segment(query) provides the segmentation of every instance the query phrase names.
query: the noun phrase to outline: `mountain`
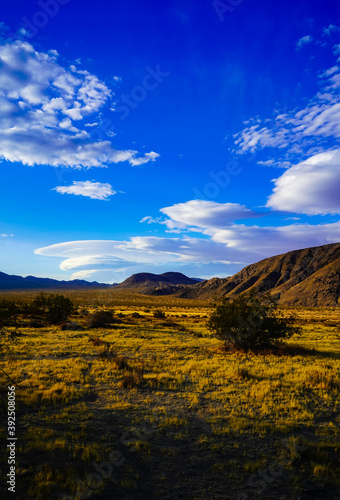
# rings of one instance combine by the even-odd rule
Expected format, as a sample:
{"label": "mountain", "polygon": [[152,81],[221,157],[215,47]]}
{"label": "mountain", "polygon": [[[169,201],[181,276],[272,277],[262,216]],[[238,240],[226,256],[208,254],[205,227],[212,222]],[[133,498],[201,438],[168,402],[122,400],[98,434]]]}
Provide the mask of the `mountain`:
{"label": "mountain", "polygon": [[278,303],[282,305],[295,306],[336,306],[340,304],[340,243],[326,245],[298,250],[265,259],[257,263],[249,265],[233,276],[226,278],[214,278],[190,287],[186,287],[176,293],[178,297],[208,299],[225,297],[234,297],[243,292],[247,292],[254,289],[261,294],[268,292],[278,297]]}
{"label": "mountain", "polygon": [[9,275],[0,271],[0,290],[9,290],[32,289],[42,289],[65,290],[89,288],[99,288],[110,287],[114,285],[103,284],[95,282],[89,282],[82,280],[61,281],[47,278],[39,278],[32,276],[25,277],[14,275]]}
{"label": "mountain", "polygon": [[166,295],[174,293],[183,287],[183,285],[194,285],[199,282],[196,279],[190,278],[179,272],[166,272],[161,274],[145,273],[140,273],[134,274],[128,278],[123,282],[115,287],[115,290],[128,289],[132,289],[144,294],[155,295]]}

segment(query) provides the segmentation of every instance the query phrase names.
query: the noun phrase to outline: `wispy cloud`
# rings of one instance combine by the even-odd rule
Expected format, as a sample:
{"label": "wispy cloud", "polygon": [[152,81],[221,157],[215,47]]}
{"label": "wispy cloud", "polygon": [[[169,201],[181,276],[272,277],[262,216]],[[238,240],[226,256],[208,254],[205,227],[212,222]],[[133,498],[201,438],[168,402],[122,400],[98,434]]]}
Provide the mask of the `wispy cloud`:
{"label": "wispy cloud", "polygon": [[156,268],[161,266],[171,268],[180,265],[184,273],[188,265],[192,273],[195,268],[199,274],[200,265],[212,269],[219,265],[218,275],[228,275],[231,268],[233,273],[246,265],[270,256],[283,253],[292,250],[336,242],[340,240],[340,222],[334,223],[316,225],[308,224],[292,224],[284,226],[272,227],[247,226],[243,224],[233,224],[223,229],[212,226],[201,230],[202,238],[186,236],[172,238],[168,237],[140,236],[133,237],[126,241],[109,240],[73,241],[61,243],[37,249],[35,253],[42,256],[58,257],[62,259],[60,268],[65,271],[82,272],[82,276],[91,271],[91,277],[97,270],[102,273],[104,269],[113,273],[117,270],[124,268],[124,274],[123,279],[133,272],[138,272],[141,265],[157,272]]}
{"label": "wispy cloud", "polygon": [[297,41],[296,46],[296,50],[301,50],[301,48],[311,43],[314,39],[311,35],[307,35],[302,37]]}
{"label": "wispy cloud", "polygon": [[324,28],[323,30],[323,34],[326,36],[331,36],[332,34],[340,32],[340,27],[336,26],[337,25],[330,24],[330,25]]}
{"label": "wispy cloud", "polygon": [[103,200],[108,200],[112,196],[116,194],[116,191],[113,190],[111,185],[107,183],[103,183],[90,181],[73,181],[73,184],[69,186],[57,186],[54,190],[61,194],[70,194],[88,197],[92,199]]}
{"label": "wispy cloud", "polygon": [[[234,136],[236,148],[234,152],[241,154],[249,151],[253,152],[265,148],[275,150],[275,165],[290,166],[281,162],[295,160],[299,154],[302,160],[321,152],[329,146],[329,138],[334,139],[333,146],[340,143],[340,106],[339,102],[340,86],[340,66],[336,64],[320,73],[318,77],[320,90],[305,107],[292,109],[283,113],[277,110],[272,117],[262,119],[255,117],[249,120],[246,127]],[[272,154],[266,165],[271,166],[273,160]],[[266,160],[261,160],[262,164],[266,164]],[[277,156],[282,160],[277,162]]]}
{"label": "wispy cloud", "polygon": [[82,123],[92,115],[97,115],[113,96],[112,91],[94,75],[85,70],[81,70],[72,65],[66,68],[57,63],[58,53],[52,49],[46,53],[36,51],[32,45],[23,41],[16,41],[12,43],[3,43],[0,48],[0,157],[11,162],[20,162],[25,165],[42,165],[63,166],[79,168],[98,167],[108,164],[127,161],[132,165],[139,165],[156,159],[159,155],[153,151],[141,157],[136,150],[115,150],[109,141],[91,141],[91,136],[84,128],[89,123]]}

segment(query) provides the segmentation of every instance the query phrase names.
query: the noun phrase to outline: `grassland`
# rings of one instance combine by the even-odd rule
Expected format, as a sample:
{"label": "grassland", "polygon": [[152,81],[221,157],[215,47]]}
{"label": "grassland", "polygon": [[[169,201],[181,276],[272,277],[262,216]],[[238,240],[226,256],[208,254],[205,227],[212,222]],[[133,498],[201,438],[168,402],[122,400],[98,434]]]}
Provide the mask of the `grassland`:
{"label": "grassland", "polygon": [[[293,313],[302,329],[301,335],[288,341],[290,348],[275,354],[270,352],[259,354],[224,351],[222,344],[207,330],[206,323],[212,304],[162,297],[145,297],[135,294],[90,291],[64,294],[71,296],[77,305],[77,313],[71,320],[83,324],[87,314],[102,308],[113,311],[116,322],[109,328],[65,332],[58,326],[35,329],[27,326],[8,328],[16,332],[16,340],[2,354],[0,366],[16,383],[17,401],[17,498],[48,499],[202,499],[226,499],[247,500],[259,498],[297,500],[340,498],[340,401],[340,309],[331,308],[283,310],[288,314]],[[5,395],[11,382],[2,371],[0,377],[3,400],[1,418],[1,487],[6,488],[6,444]],[[166,317],[162,319],[153,318],[155,309],[163,310]],[[28,300],[32,297],[28,292],[16,296]]]}

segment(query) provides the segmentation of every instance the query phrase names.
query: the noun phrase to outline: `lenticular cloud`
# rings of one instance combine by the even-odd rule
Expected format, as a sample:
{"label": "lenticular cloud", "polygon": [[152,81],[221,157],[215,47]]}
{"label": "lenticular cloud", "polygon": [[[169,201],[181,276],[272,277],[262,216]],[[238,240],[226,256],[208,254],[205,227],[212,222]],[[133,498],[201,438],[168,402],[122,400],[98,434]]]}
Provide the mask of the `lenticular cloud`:
{"label": "lenticular cloud", "polygon": [[310,215],[325,214],[340,214],[340,149],[318,154],[288,169],[284,174],[274,181],[275,187],[272,195],[268,198],[267,207],[283,211],[301,213]]}

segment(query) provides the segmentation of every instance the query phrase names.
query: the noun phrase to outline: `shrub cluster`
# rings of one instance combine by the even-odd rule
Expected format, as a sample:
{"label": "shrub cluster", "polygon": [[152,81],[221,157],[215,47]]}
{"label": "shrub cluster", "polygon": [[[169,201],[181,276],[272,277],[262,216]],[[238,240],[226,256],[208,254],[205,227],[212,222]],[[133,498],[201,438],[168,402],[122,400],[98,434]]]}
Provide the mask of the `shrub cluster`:
{"label": "shrub cluster", "polygon": [[114,320],[112,313],[113,312],[101,310],[94,313],[89,316],[86,321],[86,326],[89,328],[104,328],[110,325]]}
{"label": "shrub cluster", "polygon": [[74,306],[72,301],[68,298],[60,294],[49,294],[41,293],[34,298],[28,309],[30,314],[37,318],[45,320],[51,324],[57,324],[67,320],[74,310]]}
{"label": "shrub cluster", "polygon": [[228,300],[224,297],[217,304],[208,321],[208,328],[216,334],[227,345],[250,349],[263,348],[271,346],[274,341],[290,338],[293,334],[301,332],[299,328],[293,326],[293,318],[283,317],[278,316],[277,311],[277,303],[269,294],[259,299],[254,292],[243,294],[232,300]]}
{"label": "shrub cluster", "polygon": [[0,302],[0,327],[10,325],[16,324],[18,316],[26,317],[30,317],[32,326],[40,327],[47,323],[48,324],[57,324],[67,320],[74,310],[74,305],[70,299],[60,294],[49,294],[41,293],[35,297],[31,303],[27,304],[18,303],[12,300],[2,299]]}
{"label": "shrub cluster", "polygon": [[13,322],[15,322],[16,318],[20,311],[20,305],[12,301],[4,299],[3,298],[0,302],[0,327],[9,325]]}
{"label": "shrub cluster", "polygon": [[164,312],[158,309],[156,311],[155,309],[153,316],[155,317],[153,318],[160,319],[164,319],[166,317]]}

